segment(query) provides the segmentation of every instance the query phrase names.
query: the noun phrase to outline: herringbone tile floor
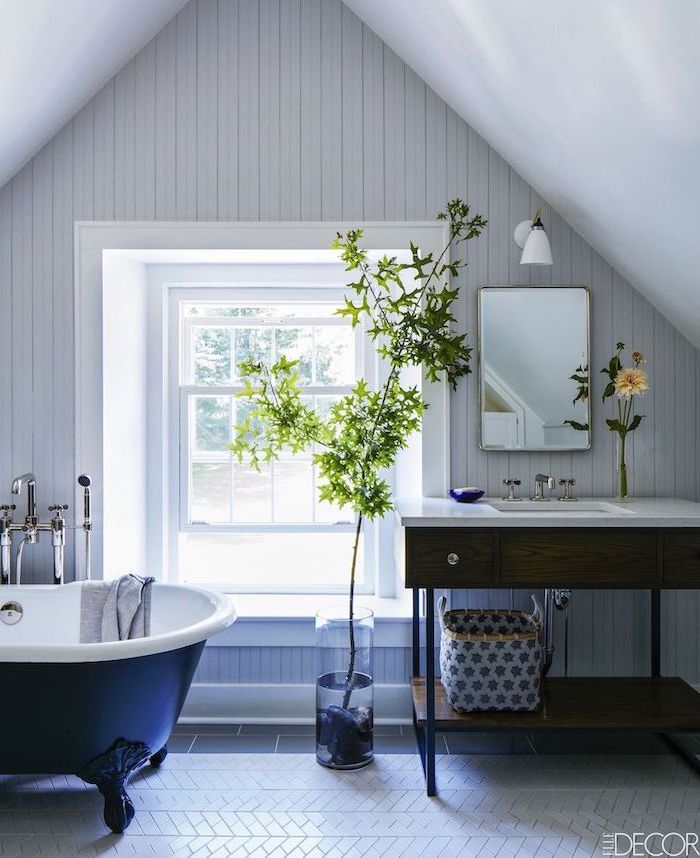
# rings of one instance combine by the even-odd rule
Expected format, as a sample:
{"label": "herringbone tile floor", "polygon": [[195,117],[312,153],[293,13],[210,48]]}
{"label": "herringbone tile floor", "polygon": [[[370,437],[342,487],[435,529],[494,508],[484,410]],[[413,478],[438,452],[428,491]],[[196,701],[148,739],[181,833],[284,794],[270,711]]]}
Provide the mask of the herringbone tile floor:
{"label": "herringbone tile floor", "polygon": [[95,790],[74,777],[6,776],[0,780],[0,855],[93,855],[166,856],[292,858],[331,856],[406,858],[473,856],[562,856],[603,855],[602,835],[616,831],[700,832],[700,778],[677,757],[668,755],[441,756],[438,760],[439,797],[430,799],[424,793],[420,763],[415,755],[379,755],[370,768],[354,773],[333,773],[318,766],[310,754],[171,754],[160,770],[145,769],[135,777],[129,791],[136,808],[136,818],[124,836],[108,835],[100,819],[101,799]]}

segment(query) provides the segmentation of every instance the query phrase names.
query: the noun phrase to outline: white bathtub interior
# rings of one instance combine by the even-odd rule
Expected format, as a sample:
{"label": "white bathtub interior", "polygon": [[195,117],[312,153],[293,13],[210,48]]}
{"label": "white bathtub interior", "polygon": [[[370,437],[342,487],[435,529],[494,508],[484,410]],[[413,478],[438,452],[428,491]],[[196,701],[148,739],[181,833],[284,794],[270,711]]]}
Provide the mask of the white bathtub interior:
{"label": "white bathtub interior", "polygon": [[202,640],[230,625],[235,618],[235,611],[227,597],[183,585],[154,584],[152,592],[151,634],[149,638],[96,644],[79,644],[81,581],[60,586],[45,585],[7,586],[0,588],[0,603],[17,602],[22,608],[22,619],[14,625],[0,624],[0,660],[22,660],[22,647],[31,654],[31,661],[57,661],[63,659],[72,661],[109,659],[172,649]]}

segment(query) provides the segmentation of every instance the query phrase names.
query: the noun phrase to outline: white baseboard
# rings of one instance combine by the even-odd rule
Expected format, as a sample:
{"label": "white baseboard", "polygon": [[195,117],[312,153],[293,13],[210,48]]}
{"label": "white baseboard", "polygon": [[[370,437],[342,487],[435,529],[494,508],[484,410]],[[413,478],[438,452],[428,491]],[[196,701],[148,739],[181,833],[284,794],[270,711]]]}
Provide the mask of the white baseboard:
{"label": "white baseboard", "polygon": [[[191,687],[178,723],[312,724],[315,719],[315,684],[244,684],[222,683],[194,683]],[[397,685],[379,684],[374,686],[375,700],[375,724],[397,724],[412,723],[412,705],[410,687],[406,684]]]}

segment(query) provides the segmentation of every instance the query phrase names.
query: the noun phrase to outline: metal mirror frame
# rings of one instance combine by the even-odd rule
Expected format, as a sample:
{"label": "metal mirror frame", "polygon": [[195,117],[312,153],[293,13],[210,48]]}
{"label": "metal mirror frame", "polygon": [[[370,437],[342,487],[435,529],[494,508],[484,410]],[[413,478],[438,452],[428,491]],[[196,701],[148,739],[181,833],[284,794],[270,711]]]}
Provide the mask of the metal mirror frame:
{"label": "metal mirror frame", "polygon": [[[583,452],[590,451],[592,444],[591,374],[590,288],[582,285],[548,284],[527,285],[523,284],[493,284],[480,287],[477,292],[477,344],[478,390],[479,439],[479,448],[485,452],[503,453],[568,452]],[[583,290],[585,297],[586,323],[586,343],[589,371],[589,395],[587,401],[588,442],[586,446],[574,447],[551,447],[501,448],[485,446],[483,435],[483,382],[482,375],[483,371],[482,350],[482,293],[491,290],[507,290],[510,289],[526,290],[543,289],[574,289]]]}

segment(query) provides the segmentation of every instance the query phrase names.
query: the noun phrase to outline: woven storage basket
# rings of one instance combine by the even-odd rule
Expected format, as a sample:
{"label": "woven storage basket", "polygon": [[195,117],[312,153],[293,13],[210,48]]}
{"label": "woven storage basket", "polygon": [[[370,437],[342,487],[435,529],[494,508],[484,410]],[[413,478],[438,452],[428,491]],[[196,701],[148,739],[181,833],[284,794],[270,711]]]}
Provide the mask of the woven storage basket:
{"label": "woven storage basket", "polygon": [[457,712],[468,712],[492,710],[533,711],[539,706],[543,651],[540,640],[541,610],[533,595],[535,609],[532,615],[522,611],[445,610],[446,598],[439,599],[438,610],[441,627],[440,661],[441,679],[449,703]]}

